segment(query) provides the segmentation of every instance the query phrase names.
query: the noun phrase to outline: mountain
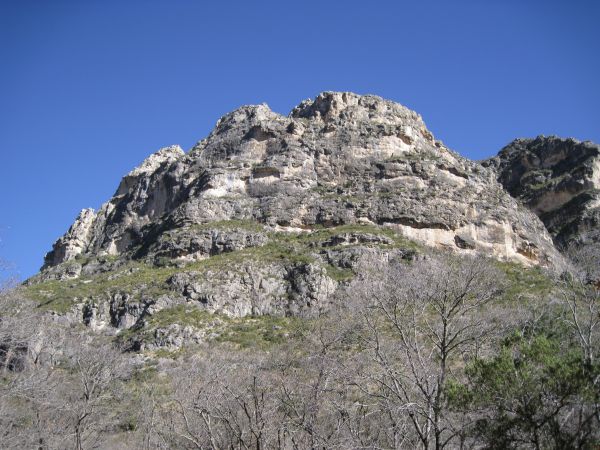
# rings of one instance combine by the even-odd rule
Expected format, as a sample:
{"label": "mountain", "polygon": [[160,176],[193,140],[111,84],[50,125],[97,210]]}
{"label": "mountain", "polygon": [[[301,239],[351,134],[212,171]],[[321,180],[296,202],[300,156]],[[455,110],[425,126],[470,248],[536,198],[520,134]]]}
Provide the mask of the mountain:
{"label": "mountain", "polygon": [[[434,139],[418,114],[380,97],[327,92],[294,108],[287,117],[272,112],[266,105],[244,106],[220,119],[212,133],[186,153],[176,145],[159,150],[123,178],[114,194],[98,211],[85,209],[47,255],[40,273],[15,289],[0,287],[0,448],[76,448],[163,449],[236,448],[257,449],[374,448],[597,448],[600,441],[600,299],[596,208],[598,145],[549,137],[515,141],[490,160],[479,163],[465,159]],[[579,244],[562,255],[556,247],[573,241]]]}
{"label": "mountain", "polygon": [[265,105],[243,107],[223,117],[208,138],[200,141],[187,155],[177,146],[161,149],[123,178],[114,196],[96,212],[84,209],[68,232],[55,245],[46,258],[45,269],[81,256],[113,255],[132,259],[169,252],[168,257],[195,259],[211,254],[208,249],[181,248],[175,251],[162,241],[166,232],[181,234],[186,226],[220,221],[247,220],[286,231],[353,224],[391,225],[407,237],[426,244],[456,249],[483,249],[499,257],[513,258],[525,263],[549,263],[555,254],[540,224],[503,192],[502,187],[491,181],[492,173],[450,151],[427,130],[420,116],[400,105],[372,96],[360,96],[348,93],[323,93],[313,101],[303,102],[286,117],[274,113]]}
{"label": "mountain", "polygon": [[564,247],[572,243],[600,242],[600,234],[597,229],[600,224],[600,146],[589,141],[583,142],[570,138],[565,139],[554,136],[540,136],[533,139],[516,139],[500,151],[497,156],[483,162],[484,166],[492,168],[496,171],[498,180],[512,196],[518,199],[540,217],[558,246]]}
{"label": "mountain", "polygon": [[[187,154],[178,145],[159,150],[123,178],[113,197],[97,211],[86,208],[48,254],[40,274],[27,281],[29,295],[55,310],[66,313],[96,329],[144,327],[158,311],[192,303],[202,309],[232,317],[252,315],[310,315],[327,308],[341,288],[356,275],[361,259],[374,254],[383,259],[413,259],[421,247],[443,249],[463,254],[482,253],[503,260],[547,267],[559,265],[562,260],[542,222],[503,189],[494,171],[462,157],[435,139],[418,114],[400,105],[375,96],[327,92],[301,103],[286,117],[273,112],[265,105],[242,107],[222,117],[210,135],[196,144]],[[151,345],[168,345],[159,339]]]}

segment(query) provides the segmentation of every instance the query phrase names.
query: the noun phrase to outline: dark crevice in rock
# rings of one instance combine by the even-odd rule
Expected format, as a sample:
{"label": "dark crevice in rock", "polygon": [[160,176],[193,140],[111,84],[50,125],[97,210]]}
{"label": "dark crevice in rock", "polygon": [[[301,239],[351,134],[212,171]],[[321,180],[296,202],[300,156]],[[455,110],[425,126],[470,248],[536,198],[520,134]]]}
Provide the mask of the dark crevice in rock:
{"label": "dark crevice in rock", "polygon": [[253,139],[259,142],[265,141],[272,138],[276,137],[275,133],[265,130],[260,126],[254,126],[244,135],[243,139],[248,140]]}
{"label": "dark crevice in rock", "polygon": [[390,218],[378,218],[376,222],[379,225],[391,224],[395,224],[407,226],[412,228],[421,229],[433,229],[452,230],[447,224],[435,222],[423,222],[413,218],[409,217],[392,217]]}

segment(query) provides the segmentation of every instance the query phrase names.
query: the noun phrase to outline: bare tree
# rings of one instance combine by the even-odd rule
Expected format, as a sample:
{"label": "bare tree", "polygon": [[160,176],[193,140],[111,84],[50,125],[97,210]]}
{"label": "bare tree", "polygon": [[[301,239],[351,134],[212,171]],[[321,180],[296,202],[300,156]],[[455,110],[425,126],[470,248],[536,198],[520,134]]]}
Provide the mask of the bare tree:
{"label": "bare tree", "polygon": [[567,309],[566,320],[577,339],[583,353],[584,363],[587,367],[591,367],[595,360],[600,347],[600,244],[591,244],[584,246],[572,247],[568,253],[574,265],[571,271],[563,277],[563,287],[561,293],[563,302]]}
{"label": "bare tree", "polygon": [[460,258],[449,256],[436,255],[409,265],[403,263],[370,261],[363,271],[364,278],[355,282],[354,292],[365,305],[364,320],[369,331],[366,344],[378,371],[365,375],[364,386],[374,385],[378,388],[369,394],[376,397],[391,416],[407,415],[415,439],[400,435],[394,436],[394,447],[405,443],[412,446],[418,444],[423,448],[442,448],[456,445],[463,427],[457,425],[461,421],[453,420],[447,408],[446,386],[449,380],[457,376],[466,358],[476,355],[484,340],[494,326],[485,316],[486,305],[500,294],[504,276],[491,262],[482,258]]}
{"label": "bare tree", "polygon": [[60,383],[61,378],[57,372],[53,371],[53,365],[62,345],[63,334],[61,328],[51,323],[44,313],[35,308],[35,304],[23,298],[17,288],[3,289],[0,295],[0,373],[4,381],[0,385],[0,445],[4,448],[47,448],[60,433],[52,419],[55,410],[60,406],[61,400],[54,395],[54,390]]}
{"label": "bare tree", "polygon": [[278,423],[274,416],[276,409],[269,381],[269,375],[260,367],[265,358],[258,354],[244,354],[240,351],[231,356],[231,348],[227,353],[215,346],[211,354],[194,357],[192,361],[173,369],[170,374],[173,381],[173,395],[158,401],[158,413],[152,418],[158,422],[157,432],[160,440],[165,441],[170,448],[248,448],[257,449],[273,447],[276,434],[272,429]]}
{"label": "bare tree", "polygon": [[95,446],[101,434],[115,425],[119,412],[118,403],[123,401],[123,393],[121,382],[127,375],[129,371],[124,356],[108,342],[104,342],[100,336],[92,337],[84,333],[79,333],[71,336],[71,341],[65,344],[65,358],[61,366],[69,375],[61,386],[60,395],[65,401],[65,409],[63,416],[68,434],[73,440],[75,449],[81,450]]}
{"label": "bare tree", "polygon": [[[356,418],[354,406],[349,398],[352,390],[352,359],[347,357],[353,344],[351,323],[347,321],[343,310],[336,310],[333,314],[313,320],[297,338],[301,344],[301,348],[292,346],[280,350],[273,362],[275,373],[275,395],[280,405],[284,425],[282,442],[294,448],[322,448],[353,447],[353,441],[360,433],[357,429],[361,422],[350,423],[351,418]],[[357,431],[353,437],[351,431]]]}
{"label": "bare tree", "polygon": [[121,379],[126,372],[123,355],[102,338],[61,324],[51,315],[36,307],[35,303],[25,300],[17,288],[0,293],[0,373],[4,382],[0,384],[0,447],[5,448],[73,448],[80,449],[91,447],[97,440],[100,432],[105,431],[106,426],[119,410],[116,406],[117,392]]}

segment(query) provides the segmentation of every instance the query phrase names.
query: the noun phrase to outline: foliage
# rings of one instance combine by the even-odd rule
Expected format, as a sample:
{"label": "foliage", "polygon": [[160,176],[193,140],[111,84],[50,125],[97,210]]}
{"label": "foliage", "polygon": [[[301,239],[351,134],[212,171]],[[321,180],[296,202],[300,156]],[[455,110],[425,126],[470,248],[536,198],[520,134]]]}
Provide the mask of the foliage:
{"label": "foliage", "polygon": [[[364,233],[387,237],[394,243],[388,247],[416,251],[420,247],[388,228],[366,225],[342,225],[329,228],[316,228],[310,232],[271,232],[269,241],[264,245],[218,254],[206,259],[188,263],[181,267],[174,266],[169,262],[152,265],[139,261],[131,261],[107,272],[65,280],[49,280],[41,282],[31,283],[23,288],[25,297],[38,301],[42,309],[63,313],[69,312],[74,305],[85,299],[112,295],[118,293],[126,293],[135,298],[146,296],[158,296],[169,292],[166,282],[169,277],[180,271],[197,271],[201,272],[220,271],[235,271],[243,265],[252,262],[263,264],[275,263],[294,264],[304,264],[319,263],[317,255],[320,245],[333,237],[348,233]],[[262,228],[258,223],[251,221],[231,220],[193,226],[203,229],[207,227],[220,229],[241,228],[259,232]],[[324,266],[329,276],[337,281],[347,281],[353,277],[352,271],[326,264]],[[78,265],[85,262],[78,260]]]}
{"label": "foliage", "polygon": [[[0,448],[147,448],[175,449],[210,448],[583,448],[597,448],[600,437],[600,392],[598,291],[589,282],[592,270],[556,279],[539,270],[477,258],[460,258],[432,253],[410,262],[368,260],[345,286],[332,310],[310,320],[290,317],[250,316],[240,318],[211,313],[189,304],[163,309],[145,318],[146,327],[126,330],[118,340],[57,321],[42,308],[20,298],[23,291],[5,290],[0,295]],[[232,270],[243,262],[307,261],[324,242],[339,234],[383,232],[365,225],[317,229],[310,233],[274,233],[266,246],[233,252],[190,264],[185,270],[210,271]],[[180,268],[132,264],[92,278],[28,286],[26,292],[55,291],[54,303],[75,293],[84,297],[96,289],[150,289]],[[204,341],[194,346],[157,348],[139,354],[125,353],[118,346],[123,338],[144,339],[144,334],[176,324],[205,331]],[[344,280],[350,274],[332,266],[330,276]],[[36,301],[50,301],[48,292]]]}
{"label": "foliage", "polygon": [[557,287],[556,281],[539,266],[533,267],[525,267],[517,263],[511,262],[496,262],[497,266],[503,271],[509,283],[505,292],[504,296],[506,300],[511,302],[520,301],[525,297],[544,298],[549,294]]}
{"label": "foliage", "polygon": [[[212,313],[192,305],[178,305],[163,309],[149,317],[143,327],[133,327],[118,334],[118,341],[122,343],[135,340],[150,341],[156,329],[167,328],[171,325],[176,324],[182,327],[191,327],[195,330],[204,333],[204,340],[208,343],[214,342],[231,344],[236,348],[251,348],[266,349],[283,343],[289,338],[299,332],[308,324],[310,320],[291,317],[284,317],[267,315],[259,316],[233,317],[217,313]],[[160,349],[154,352],[155,356],[164,356],[176,359],[185,353],[180,349]]]}
{"label": "foliage", "polygon": [[[458,407],[481,411],[483,415],[475,421],[472,432],[490,448],[595,448],[599,441],[593,436],[598,426],[598,401],[600,397],[597,380],[600,375],[600,364],[584,365],[580,348],[564,339],[566,334],[563,326],[561,332],[554,330],[540,330],[530,334],[516,332],[504,340],[498,353],[492,357],[473,361],[466,369],[467,383],[462,390],[456,386],[449,386],[453,404]],[[557,323],[552,321],[551,326],[556,327]]]}

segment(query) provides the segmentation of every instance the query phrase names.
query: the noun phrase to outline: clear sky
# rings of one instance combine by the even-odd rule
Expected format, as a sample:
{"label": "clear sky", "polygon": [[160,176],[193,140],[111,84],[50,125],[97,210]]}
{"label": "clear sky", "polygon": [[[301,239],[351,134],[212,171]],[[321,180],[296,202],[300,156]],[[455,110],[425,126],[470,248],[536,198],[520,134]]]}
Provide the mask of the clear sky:
{"label": "clear sky", "polygon": [[419,112],[434,135],[465,156],[476,159],[490,156],[516,137],[555,134],[600,142],[600,1],[567,0],[317,1],[83,0],[0,0],[0,199],[0,258],[13,262],[13,273],[22,278],[35,274],[53,241],[64,233],[82,207],[97,208],[113,194],[121,177],[157,148],[178,143],[186,150],[209,133],[220,116],[243,104],[268,103],[273,110],[285,114],[300,101],[326,90],[376,94],[399,102]]}

